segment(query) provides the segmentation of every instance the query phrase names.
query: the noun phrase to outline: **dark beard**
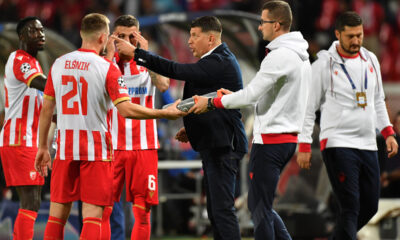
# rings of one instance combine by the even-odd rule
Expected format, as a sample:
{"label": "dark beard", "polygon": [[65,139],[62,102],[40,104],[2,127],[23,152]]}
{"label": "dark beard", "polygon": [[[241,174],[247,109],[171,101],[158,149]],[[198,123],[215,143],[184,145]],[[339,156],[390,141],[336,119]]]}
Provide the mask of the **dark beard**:
{"label": "dark beard", "polygon": [[342,50],[348,54],[351,55],[358,53],[360,49],[360,48],[359,46],[357,51],[352,51],[349,49],[347,49],[340,43]]}

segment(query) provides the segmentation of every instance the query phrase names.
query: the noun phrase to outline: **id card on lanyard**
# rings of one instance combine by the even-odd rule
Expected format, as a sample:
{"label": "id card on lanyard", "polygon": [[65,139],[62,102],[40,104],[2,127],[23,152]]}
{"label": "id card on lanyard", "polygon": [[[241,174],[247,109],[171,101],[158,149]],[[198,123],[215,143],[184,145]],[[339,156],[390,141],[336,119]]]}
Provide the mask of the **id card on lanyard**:
{"label": "id card on lanyard", "polygon": [[344,64],[342,63],[340,63],[340,65],[347,77],[352,87],[353,91],[355,91],[356,102],[358,107],[361,107],[365,109],[365,108],[367,105],[367,97],[366,92],[368,85],[367,69],[366,68],[365,72],[364,91],[357,92],[356,89],[356,87]]}

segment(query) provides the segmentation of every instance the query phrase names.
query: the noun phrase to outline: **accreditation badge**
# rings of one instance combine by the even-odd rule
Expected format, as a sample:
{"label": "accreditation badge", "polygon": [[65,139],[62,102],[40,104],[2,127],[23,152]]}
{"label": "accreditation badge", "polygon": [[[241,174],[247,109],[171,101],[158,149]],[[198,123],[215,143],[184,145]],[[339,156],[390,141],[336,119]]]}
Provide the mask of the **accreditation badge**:
{"label": "accreditation badge", "polygon": [[357,106],[360,107],[364,108],[368,105],[367,104],[366,92],[356,92],[356,96]]}

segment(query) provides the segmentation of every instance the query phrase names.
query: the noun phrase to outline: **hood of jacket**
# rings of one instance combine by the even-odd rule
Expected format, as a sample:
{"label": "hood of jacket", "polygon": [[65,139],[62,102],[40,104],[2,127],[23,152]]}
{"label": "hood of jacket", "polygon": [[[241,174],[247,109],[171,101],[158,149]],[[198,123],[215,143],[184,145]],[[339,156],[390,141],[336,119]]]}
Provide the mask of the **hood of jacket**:
{"label": "hood of jacket", "polygon": [[267,45],[267,48],[271,50],[271,51],[278,48],[282,47],[287,48],[297,53],[300,58],[304,61],[308,60],[309,59],[309,55],[307,51],[307,50],[309,46],[307,41],[305,40],[300,32],[296,31],[297,32],[290,32],[282,35],[276,38]]}

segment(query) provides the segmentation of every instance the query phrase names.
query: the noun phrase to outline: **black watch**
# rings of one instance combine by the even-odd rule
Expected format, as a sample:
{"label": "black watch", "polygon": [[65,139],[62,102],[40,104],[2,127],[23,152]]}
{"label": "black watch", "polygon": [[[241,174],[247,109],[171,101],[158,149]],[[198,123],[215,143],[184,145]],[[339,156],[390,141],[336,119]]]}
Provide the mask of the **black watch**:
{"label": "black watch", "polygon": [[207,110],[210,110],[208,111],[213,110],[216,108],[213,103],[214,98],[213,100],[213,98],[208,98]]}

